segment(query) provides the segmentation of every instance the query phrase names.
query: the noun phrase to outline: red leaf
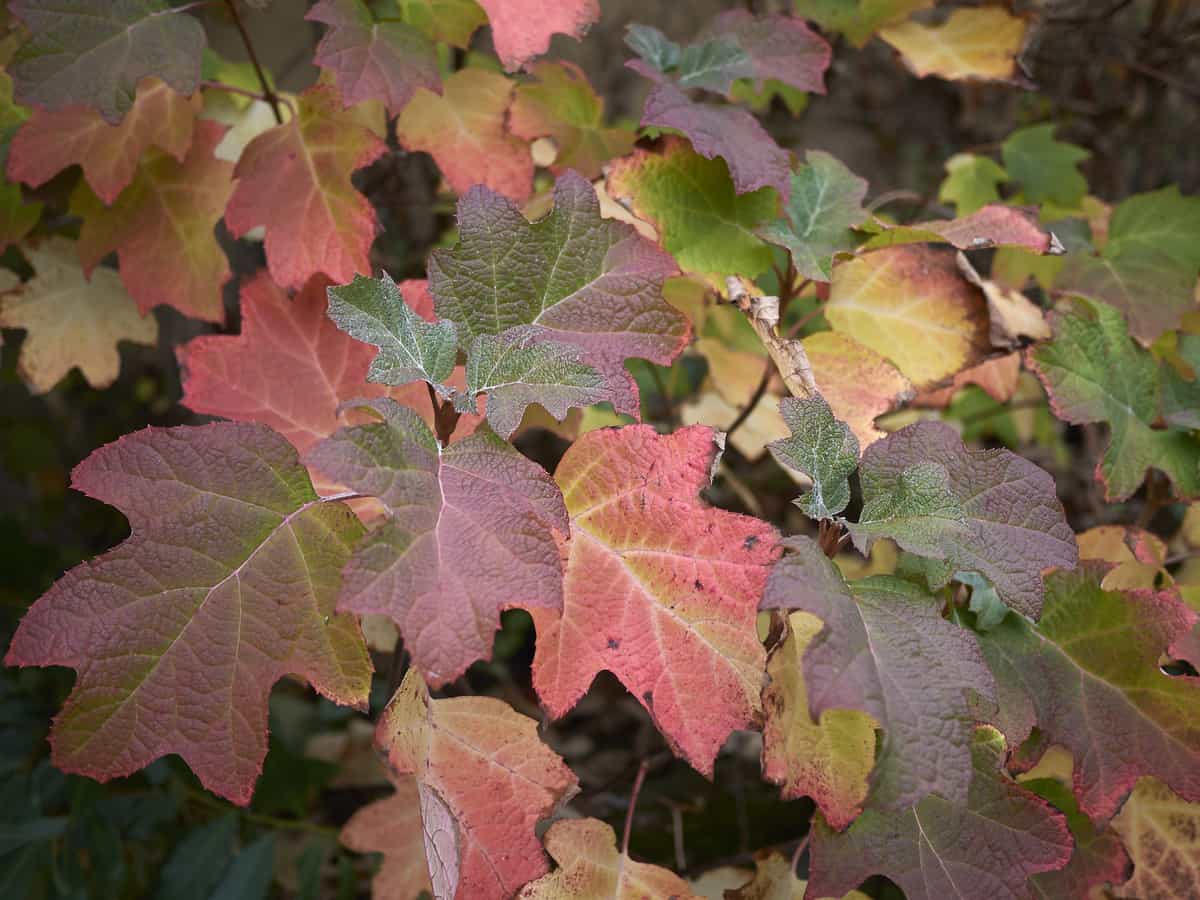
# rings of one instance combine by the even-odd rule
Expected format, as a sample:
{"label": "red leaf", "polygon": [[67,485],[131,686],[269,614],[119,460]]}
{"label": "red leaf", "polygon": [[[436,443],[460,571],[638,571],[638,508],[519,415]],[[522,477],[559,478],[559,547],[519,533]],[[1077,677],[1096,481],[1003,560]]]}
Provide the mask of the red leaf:
{"label": "red leaf", "polygon": [[24,616],[5,657],[8,665],[62,665],[77,669],[77,682],[51,732],[53,760],[57,767],[103,780],[130,774],[167,753],[179,753],[208,789],[239,804],[248,804],[267,749],[267,701],[272,684],[286,674],[303,674],[320,693],[340,703],[366,708],[372,668],[355,618],[333,613],[341,569],[362,529],[347,505],[318,500],[293,447],[264,426],[216,422],[202,427],[148,428],[100,448],[73,470],[72,487],[125,512],[132,535],[116,548],[67,572]]}
{"label": "red leaf", "polygon": [[538,636],[532,677],[539,695],[552,715],[561,717],[580,699],[599,670],[611,670],[643,704],[673,748],[699,771],[710,776],[716,755],[729,733],[758,720],[765,655],[756,633],[756,611],[770,565],[780,554],[777,532],[763,521],[706,506],[695,496],[709,484],[717,454],[714,430],[696,425],[665,436],[644,425],[586,433],[566,452],[555,474],[572,520],[562,614],[533,610]]}
{"label": "red leaf", "polygon": [[360,853],[379,852],[384,854],[383,864],[371,883],[372,900],[414,900],[422,891],[433,892],[421,829],[420,804],[416,780],[411,776],[394,776],[390,777],[396,790],[393,794],[359,809],[342,828],[339,839],[347,847]]}
{"label": "red leaf", "polygon": [[534,826],[579,789],[576,778],[562,760],[539,740],[536,721],[517,713],[500,700],[482,697],[463,697],[432,701],[419,674],[411,669],[380,719],[376,740],[397,773],[415,775],[434,897],[464,900],[491,900],[511,897],[523,884],[544,874],[549,868]]}
{"label": "red leaf", "polygon": [[491,24],[495,49],[506,70],[511,71],[518,69],[530,60],[545,53],[549,48],[552,35],[561,32],[579,40],[590,25],[599,19],[600,12],[598,0],[479,0]]}
{"label": "red leaf", "polygon": [[272,277],[284,287],[299,288],[313,275],[321,271],[337,282],[349,282],[355,273],[371,274],[368,252],[375,236],[376,218],[370,203],[350,183],[352,173],[376,160],[387,149],[385,143],[350,111],[343,111],[332,86],[318,84],[299,95],[297,117],[256,137],[245,149],[234,172],[237,183],[226,212],[226,225],[235,238],[260,225],[266,227],[265,250]]}

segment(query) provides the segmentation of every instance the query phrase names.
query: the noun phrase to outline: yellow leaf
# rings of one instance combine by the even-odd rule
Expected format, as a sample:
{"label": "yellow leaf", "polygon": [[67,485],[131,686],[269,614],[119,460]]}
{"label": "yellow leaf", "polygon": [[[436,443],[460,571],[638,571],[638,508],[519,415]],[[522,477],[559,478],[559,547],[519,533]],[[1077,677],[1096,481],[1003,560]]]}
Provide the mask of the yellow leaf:
{"label": "yellow leaf", "polygon": [[933,75],[952,80],[1008,80],[1013,79],[1016,55],[1020,52],[1025,37],[1026,23],[999,7],[956,8],[941,26],[931,26],[912,21],[881,29],[880,37],[899,51],[908,67],[919,77]]}

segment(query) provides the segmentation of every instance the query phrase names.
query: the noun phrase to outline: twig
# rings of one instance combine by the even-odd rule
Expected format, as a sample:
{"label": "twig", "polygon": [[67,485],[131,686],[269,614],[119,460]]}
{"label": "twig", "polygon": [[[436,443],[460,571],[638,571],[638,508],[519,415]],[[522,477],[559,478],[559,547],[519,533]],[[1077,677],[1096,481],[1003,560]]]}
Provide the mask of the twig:
{"label": "twig", "polygon": [[278,96],[270,86],[248,33],[237,9],[235,0],[225,0],[226,5],[230,12],[233,21],[240,34],[243,43],[261,86],[263,97],[271,108],[277,124],[283,124],[284,119],[280,108]]}
{"label": "twig", "polygon": [[893,190],[882,193],[867,205],[867,211],[872,212],[893,201],[906,201],[911,203],[924,205],[925,197],[921,193],[910,190]]}
{"label": "twig", "polygon": [[790,869],[794,876],[798,863],[801,856],[808,845],[812,834],[812,827],[810,824],[810,829],[799,842],[791,858]]}
{"label": "twig", "polygon": [[631,790],[630,798],[624,825],[622,844],[622,855],[628,857],[629,847],[633,821],[637,800],[649,767],[648,761],[643,759],[640,765]]}
{"label": "twig", "polygon": [[768,355],[762,375],[753,393],[741,411],[730,425],[724,430],[727,440],[751,415],[762,398],[765,394],[771,378],[776,369],[774,360]]}
{"label": "twig", "polygon": [[[238,95],[263,102],[269,102],[267,96],[260,92],[248,90],[218,81],[205,79],[200,82],[200,87],[208,89],[219,90]],[[291,100],[287,96],[277,95],[275,99],[287,106],[292,117],[296,117],[297,111]]]}

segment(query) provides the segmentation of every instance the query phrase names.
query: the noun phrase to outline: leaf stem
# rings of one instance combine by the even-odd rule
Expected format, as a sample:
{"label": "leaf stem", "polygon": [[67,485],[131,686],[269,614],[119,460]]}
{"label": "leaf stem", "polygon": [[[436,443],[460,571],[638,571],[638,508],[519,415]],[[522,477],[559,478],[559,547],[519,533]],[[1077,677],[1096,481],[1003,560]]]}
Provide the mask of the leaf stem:
{"label": "leaf stem", "polygon": [[432,385],[426,382],[428,392],[433,410],[436,437],[441,447],[446,447],[457,425],[460,415],[450,400],[439,401],[437,394]]}
{"label": "leaf stem", "polygon": [[810,822],[810,829],[799,842],[791,858],[790,868],[793,875],[795,875],[796,869],[800,858],[807,847],[810,841],[812,833],[812,826]]}
{"label": "leaf stem", "polygon": [[186,796],[191,800],[208,808],[225,812],[234,811],[248,822],[279,830],[301,831],[326,835],[336,839],[339,833],[337,828],[318,824],[306,820],[288,819],[242,810],[192,787],[185,787]]}
{"label": "leaf stem", "polygon": [[649,766],[648,760],[642,759],[631,790],[630,798],[624,825],[622,844],[622,855],[628,857],[629,848],[633,819],[639,794],[643,785]]}
{"label": "leaf stem", "polygon": [[281,111],[278,96],[271,87],[267,79],[249,35],[237,9],[236,0],[225,0],[226,5],[230,12],[233,21],[238,31],[261,86],[263,98],[270,106],[277,124],[283,124],[284,120]]}
{"label": "leaf stem", "polygon": [[[261,92],[249,90],[218,81],[205,79],[199,83],[201,88],[223,91],[263,102],[270,102],[267,96]],[[275,95],[275,99],[287,106],[292,117],[295,118],[297,112],[295,106],[289,98],[281,95]]]}
{"label": "leaf stem", "polygon": [[766,361],[762,375],[751,397],[735,419],[725,431],[725,435],[727,440],[751,415],[766,392],[772,375],[776,368],[774,360],[768,355]]}

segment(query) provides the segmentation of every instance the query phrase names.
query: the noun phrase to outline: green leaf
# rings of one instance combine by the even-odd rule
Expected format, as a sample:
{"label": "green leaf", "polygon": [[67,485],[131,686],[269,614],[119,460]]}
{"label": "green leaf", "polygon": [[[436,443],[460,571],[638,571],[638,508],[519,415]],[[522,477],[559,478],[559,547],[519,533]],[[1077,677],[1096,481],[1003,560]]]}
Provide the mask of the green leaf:
{"label": "green leaf", "polygon": [[1159,414],[1160,372],[1152,355],[1131,341],[1120,313],[1105,304],[1079,300],[1051,314],[1055,338],[1030,350],[1028,361],[1046,388],[1056,417],[1074,424],[1108,422],[1111,438],[1096,472],[1104,484],[1109,501],[1123,500],[1137,490],[1151,466],[1165,472],[1182,495],[1200,494],[1200,445],[1190,434],[1173,429],[1157,430],[1150,427]]}
{"label": "green leaf", "polygon": [[866,180],[856,176],[836,158],[822,151],[809,150],[807,154],[807,164],[791,175],[791,194],[785,205],[785,217],[760,228],[758,232],[765,239],[788,249],[798,272],[804,277],[824,281],[831,281],[833,257],[837,252],[851,250],[857,244],[851,228],[863,222],[869,214],[862,204],[868,188]]}
{"label": "green leaf", "polygon": [[861,47],[882,27],[905,20],[912,12],[933,6],[935,0],[793,0],[796,14],[816,22],[827,31],[840,31],[856,46]]}
{"label": "green leaf", "polygon": [[161,869],[156,900],[207,900],[211,892],[221,879],[233,854],[233,846],[238,828],[238,816],[232,811],[191,830],[177,843]]}
{"label": "green leaf", "polygon": [[970,587],[969,609],[976,615],[975,624],[977,630],[985,631],[998,625],[1007,616],[1008,610],[992,585],[985,577],[975,572],[958,572],[953,575],[955,580]]}
{"label": "green leaf", "polygon": [[1042,124],[1021,129],[1012,133],[1004,142],[1001,149],[1004,165],[1010,178],[1021,184],[1024,200],[1033,203],[1051,202],[1067,209],[1077,208],[1087,190],[1087,182],[1077,168],[1078,163],[1090,157],[1089,152],[1075,145],[1054,139],[1055,124]]}
{"label": "green leaf", "polygon": [[498,435],[507,439],[520,423],[526,407],[537,402],[557,419],[563,420],[571,407],[582,407],[616,399],[597,370],[587,363],[581,348],[547,339],[545,330],[535,326],[518,326],[500,335],[478,334],[471,346],[466,367],[467,393],[455,396],[455,407],[461,412],[477,413],[476,396],[487,393],[487,420]]}
{"label": "green leaf", "polygon": [[955,570],[979,572],[990,580],[1005,603],[1030,617],[1038,616],[1043,595],[1042,570],[1053,566],[1074,567],[1078,556],[1073,532],[1066,521],[1051,476],[1032,463],[1004,449],[976,450],[966,448],[956,432],[944,423],[922,422],[894,433],[866,449],[860,467],[864,506],[858,523],[848,525],[854,543],[864,554],[876,538],[887,536],[912,553],[948,561]]}
{"label": "green leaf", "polygon": [[850,500],[849,477],[858,466],[859,442],[845,423],[835,418],[827,402],[820,395],[809,398],[784,398],[780,403],[780,412],[792,433],[790,437],[772,442],[766,446],[780,464],[809,476],[813,483],[812,490],[794,501],[809,517],[816,519],[831,519],[845,509]]}
{"label": "green leaf", "polygon": [[974,212],[988,204],[998,202],[1000,198],[997,186],[1008,180],[1008,172],[990,158],[967,153],[953,155],[945,164],[947,175],[940,187],[938,197],[940,201],[955,204],[957,216],[964,216]]}
{"label": "green leaf", "polygon": [[269,832],[239,852],[208,900],[261,900],[266,897],[273,879],[274,867],[275,835]]}
{"label": "green leaf", "polygon": [[1069,786],[1054,778],[1037,778],[1022,781],[1022,787],[1045,799],[1065,816],[1073,837],[1075,846],[1069,863],[1061,869],[1034,875],[1029,881],[1035,897],[1045,900],[1056,900],[1067,897],[1091,897],[1094,889],[1109,884],[1121,884],[1126,878],[1129,859],[1120,837],[1111,829],[1098,829],[1091,820],[1080,812],[1075,796]]}
{"label": "green leaf", "polygon": [[419,29],[430,39],[464,49],[469,45],[471,37],[477,28],[487,24],[487,16],[475,0],[396,0],[400,14],[406,23]]}
{"label": "green leaf", "polygon": [[67,829],[71,819],[64,816],[42,817],[14,823],[4,822],[0,824],[0,857],[26,846],[53,840],[61,836]]}
{"label": "green leaf", "polygon": [[1181,333],[1177,337],[1176,350],[1178,357],[1192,369],[1193,379],[1187,380],[1171,365],[1162,365],[1163,383],[1163,417],[1168,425],[1180,428],[1200,430],[1200,335]]}
{"label": "green leaf", "polygon": [[453,372],[457,354],[457,332],[453,323],[446,321],[426,322],[406,304],[397,286],[385,272],[379,280],[356,275],[350,284],[328,288],[328,315],[340,329],[358,340],[374,345],[380,349],[366,374],[369,381],[394,385],[401,385],[420,380],[426,381],[445,397],[450,391],[443,384]]}

